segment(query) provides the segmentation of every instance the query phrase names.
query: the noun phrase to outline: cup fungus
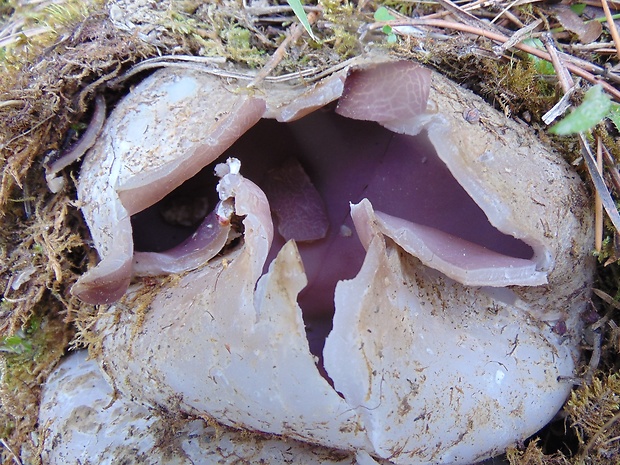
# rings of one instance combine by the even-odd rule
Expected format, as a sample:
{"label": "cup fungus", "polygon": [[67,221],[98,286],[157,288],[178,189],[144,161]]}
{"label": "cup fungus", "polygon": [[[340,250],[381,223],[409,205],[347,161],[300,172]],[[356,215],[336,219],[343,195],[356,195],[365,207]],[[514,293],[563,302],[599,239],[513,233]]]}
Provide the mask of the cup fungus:
{"label": "cup fungus", "polygon": [[[507,120],[475,96],[415,63],[371,56],[309,87],[274,82],[253,90],[201,70],[162,69],[143,81],[113,110],[97,143],[85,157],[77,191],[101,261],[77,282],[72,292],[87,302],[113,304],[102,311],[96,326],[101,338],[100,361],[117,389],[139,402],[215,419],[221,423],[345,450],[361,451],[396,464],[435,463],[471,463],[499,453],[543,427],[561,407],[572,386],[558,378],[572,375],[578,355],[579,321],[592,275],[590,215],[578,177],[554,154],[547,151],[527,129]],[[178,277],[152,286],[132,277],[179,273]],[[202,220],[190,199],[197,199],[209,212],[195,229],[184,226]],[[560,336],[552,329],[558,321],[567,321],[568,331]],[[481,114],[472,124],[463,117],[472,108]],[[129,303],[149,301],[145,313]],[[184,217],[175,226],[170,210]]]}

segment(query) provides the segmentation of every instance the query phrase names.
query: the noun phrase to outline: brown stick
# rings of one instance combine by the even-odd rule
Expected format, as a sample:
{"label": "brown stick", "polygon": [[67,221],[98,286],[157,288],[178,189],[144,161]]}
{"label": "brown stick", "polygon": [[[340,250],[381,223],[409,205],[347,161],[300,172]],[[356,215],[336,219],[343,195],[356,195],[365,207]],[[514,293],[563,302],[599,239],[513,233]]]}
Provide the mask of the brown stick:
{"label": "brown stick", "polygon": [[[290,27],[286,37],[278,47],[269,60],[259,72],[253,80],[246,86],[249,88],[255,87],[263,81],[283,59],[287,53],[287,49],[291,43],[295,43],[301,36],[305,30],[301,23],[295,23]],[[314,23],[318,17],[317,13],[312,12],[307,15],[310,24]]]}
{"label": "brown stick", "polygon": [[616,53],[620,59],[620,36],[616,27],[616,25],[609,7],[607,0],[601,0],[601,4],[605,14],[606,20],[612,37],[616,48]]}
{"label": "brown stick", "polygon": [[[602,247],[603,233],[603,207],[601,198],[597,189],[595,193],[595,251],[600,252]],[[603,171],[602,142],[598,134],[596,138],[597,142],[597,168],[602,177]]]}
{"label": "brown stick", "polygon": [[566,67],[565,63],[560,59],[552,37],[550,33],[543,33],[540,38],[547,50],[551,58],[551,61],[553,65],[564,93],[568,93],[575,84],[574,83],[571,76]]}

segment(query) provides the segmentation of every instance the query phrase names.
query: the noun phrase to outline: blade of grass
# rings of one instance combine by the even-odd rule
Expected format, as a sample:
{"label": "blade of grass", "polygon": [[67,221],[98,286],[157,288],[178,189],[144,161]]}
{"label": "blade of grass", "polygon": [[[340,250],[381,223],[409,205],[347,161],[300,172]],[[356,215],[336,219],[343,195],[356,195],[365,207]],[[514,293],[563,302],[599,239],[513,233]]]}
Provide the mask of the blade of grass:
{"label": "blade of grass", "polygon": [[583,157],[591,178],[593,182],[594,186],[600,197],[604,208],[617,231],[620,231],[620,215],[617,210],[614,202],[601,175],[598,170],[596,161],[590,149],[588,142],[583,133],[579,133],[579,137],[581,144]]}
{"label": "blade of grass", "polygon": [[293,11],[305,29],[313,40],[318,41],[317,37],[313,34],[310,23],[302,5],[300,0],[287,0],[287,3],[292,7]]}

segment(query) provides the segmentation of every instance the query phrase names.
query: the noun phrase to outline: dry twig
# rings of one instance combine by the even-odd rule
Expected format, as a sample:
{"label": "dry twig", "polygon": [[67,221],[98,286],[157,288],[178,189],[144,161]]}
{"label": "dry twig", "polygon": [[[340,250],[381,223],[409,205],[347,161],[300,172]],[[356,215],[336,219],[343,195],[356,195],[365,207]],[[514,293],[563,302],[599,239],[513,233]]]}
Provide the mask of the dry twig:
{"label": "dry twig", "polygon": [[610,10],[607,0],[601,0],[601,4],[604,11],[609,29],[615,45],[617,55],[620,59],[620,36],[616,27],[615,22]]}
{"label": "dry twig", "polygon": [[607,421],[595,434],[591,437],[586,445],[581,452],[580,455],[582,459],[586,457],[588,453],[594,445],[596,441],[620,419],[620,412],[617,412],[614,416]]}
{"label": "dry twig", "polygon": [[[250,83],[248,84],[247,88],[252,88],[258,85],[268,76],[283,59],[287,52],[286,51],[290,44],[295,43],[301,36],[305,30],[301,23],[294,23],[289,29],[286,37],[278,47],[269,60]],[[317,13],[312,12],[307,15],[310,24],[314,24],[314,23],[318,17]]]}
{"label": "dry twig", "polygon": [[[595,193],[595,248],[597,252],[601,252],[604,231],[603,230],[603,207],[601,198],[598,189]],[[602,143],[600,136],[597,135],[596,139],[597,143],[597,169],[602,178],[603,172]]]}
{"label": "dry twig", "polygon": [[550,33],[543,33],[540,38],[547,50],[551,58],[551,62],[554,67],[557,76],[561,86],[565,94],[569,93],[574,86],[575,85],[569,72],[565,64],[559,57],[557,49]]}
{"label": "dry twig", "polygon": [[13,460],[16,465],[22,465],[22,463],[19,457],[10,446],[6,441],[5,439],[1,438],[0,439],[0,443],[8,450],[11,455]]}
{"label": "dry twig", "polygon": [[613,200],[601,174],[599,173],[596,162],[592,153],[588,142],[583,133],[579,133],[579,138],[582,148],[583,157],[596,191],[600,197],[604,208],[616,230],[620,231],[620,216]]}
{"label": "dry twig", "polygon": [[613,158],[607,148],[606,149],[605,145],[602,146],[604,158],[608,173],[610,173],[611,179],[617,194],[620,194],[620,174]]}

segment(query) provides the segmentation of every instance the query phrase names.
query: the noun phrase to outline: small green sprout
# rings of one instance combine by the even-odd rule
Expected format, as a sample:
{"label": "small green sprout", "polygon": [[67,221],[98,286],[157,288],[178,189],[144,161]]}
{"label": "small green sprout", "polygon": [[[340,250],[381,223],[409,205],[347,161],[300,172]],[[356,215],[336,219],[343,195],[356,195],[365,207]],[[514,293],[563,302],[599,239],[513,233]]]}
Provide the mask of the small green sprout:
{"label": "small green sprout", "polygon": [[620,105],[615,103],[612,103],[610,112],[607,116],[613,123],[618,131],[620,131]]}
{"label": "small green sprout", "polygon": [[[555,71],[554,67],[552,63],[548,61],[531,54],[528,54],[528,59],[533,63],[536,70],[543,75],[550,76],[555,75]],[[523,44],[528,45],[534,48],[541,50],[546,50],[541,40],[537,38],[528,38],[523,40]]]}
{"label": "small green sprout", "polygon": [[14,335],[6,337],[0,339],[0,352],[15,354],[19,355],[32,352],[33,348],[32,342],[28,338],[27,334],[23,330],[19,329]]}
{"label": "small green sprout", "polygon": [[575,14],[580,15],[583,13],[587,5],[584,3],[577,3],[570,5],[570,8]]}
{"label": "small green sprout", "polygon": [[[375,21],[389,21],[397,19],[389,13],[388,9],[382,6],[377,9],[374,15]],[[387,43],[396,43],[397,38],[393,31],[392,27],[388,25],[384,25],[382,29],[383,33],[387,34]]]}
{"label": "small green sprout", "polygon": [[618,126],[620,116],[619,105],[612,102],[609,96],[605,94],[601,85],[595,85],[586,92],[582,103],[569,114],[550,129],[551,133],[559,135],[569,135],[587,131],[591,129],[608,116]]}
{"label": "small green sprout", "polygon": [[293,11],[302,24],[305,29],[311,37],[314,40],[318,42],[318,38],[313,34],[308,18],[304,10],[302,5],[301,0],[287,0],[287,3],[292,7]]}

